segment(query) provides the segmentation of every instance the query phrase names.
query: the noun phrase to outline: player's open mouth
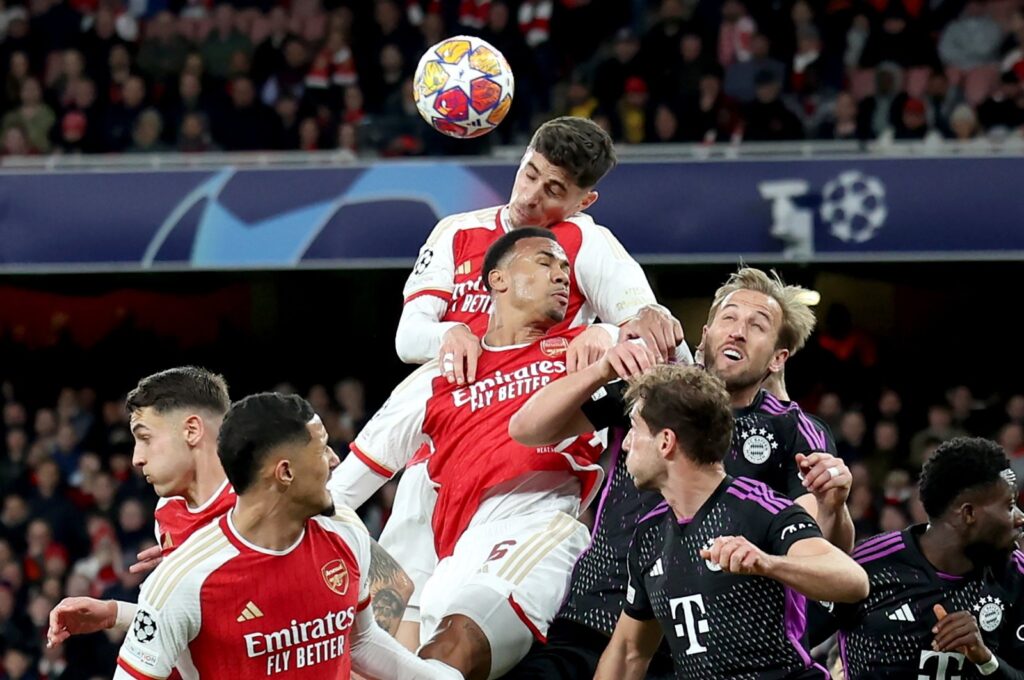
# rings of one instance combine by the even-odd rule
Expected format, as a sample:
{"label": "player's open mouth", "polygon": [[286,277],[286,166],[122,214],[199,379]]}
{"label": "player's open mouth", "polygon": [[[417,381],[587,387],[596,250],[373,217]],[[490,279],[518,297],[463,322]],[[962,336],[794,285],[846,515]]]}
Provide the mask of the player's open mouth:
{"label": "player's open mouth", "polygon": [[739,361],[743,358],[741,353],[737,350],[733,348],[727,348],[722,351],[723,356],[733,361]]}

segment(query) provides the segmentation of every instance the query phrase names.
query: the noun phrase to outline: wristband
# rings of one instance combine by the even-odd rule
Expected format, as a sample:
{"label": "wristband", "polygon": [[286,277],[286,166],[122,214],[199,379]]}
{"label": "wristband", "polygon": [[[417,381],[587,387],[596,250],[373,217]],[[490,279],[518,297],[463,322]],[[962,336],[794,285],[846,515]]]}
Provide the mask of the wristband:
{"label": "wristband", "polygon": [[986,676],[993,674],[999,667],[999,662],[997,657],[993,654],[992,654],[991,658],[986,662],[982,664],[975,664],[980,674]]}

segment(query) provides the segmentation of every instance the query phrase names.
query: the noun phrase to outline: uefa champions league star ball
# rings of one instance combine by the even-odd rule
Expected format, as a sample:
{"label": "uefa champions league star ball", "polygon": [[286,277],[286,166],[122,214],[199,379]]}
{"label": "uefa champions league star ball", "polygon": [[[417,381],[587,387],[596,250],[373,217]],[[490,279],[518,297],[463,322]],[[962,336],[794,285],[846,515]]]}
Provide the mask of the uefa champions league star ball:
{"label": "uefa champions league star ball", "polygon": [[514,78],[510,67],[503,55],[494,47],[480,38],[469,36],[456,36],[442,41],[430,48],[421,58],[414,76],[413,95],[420,115],[435,129],[444,134],[459,138],[478,137],[491,131],[504,119],[510,108],[514,92]]}

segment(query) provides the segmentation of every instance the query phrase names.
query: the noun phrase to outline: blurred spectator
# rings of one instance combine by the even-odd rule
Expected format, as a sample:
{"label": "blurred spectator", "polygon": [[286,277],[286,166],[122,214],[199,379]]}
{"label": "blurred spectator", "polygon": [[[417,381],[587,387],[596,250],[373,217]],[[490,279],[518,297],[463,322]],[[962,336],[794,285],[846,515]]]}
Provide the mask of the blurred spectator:
{"label": "blurred spectator", "polygon": [[126,150],[130,153],[152,153],[165,152],[170,149],[161,140],[161,135],[163,131],[163,122],[159,112],[154,108],[149,108],[142,111],[137,118],[133,129],[131,146]]}
{"label": "blurred spectator", "polygon": [[636,144],[645,141],[647,125],[649,92],[646,82],[640,76],[631,76],[626,80],[623,93],[615,108],[616,127],[620,131],[620,139],[627,143]]}
{"label": "blurred spectator", "polygon": [[1002,73],[998,88],[984,101],[978,107],[978,119],[985,131],[1008,131],[1024,124],[1024,103],[1021,102],[1022,94],[1021,80],[1017,73],[1010,71]]}
{"label": "blurred spectator", "polygon": [[177,151],[187,153],[195,153],[213,151],[220,149],[213,142],[209,132],[207,119],[203,114],[196,112],[189,112],[183,119],[179,129],[176,144]]}
{"label": "blurred spectator", "polygon": [[902,115],[907,96],[903,89],[904,72],[897,64],[890,62],[878,64],[875,74],[875,94],[859,102],[858,121],[861,138],[866,139],[873,139],[892,129],[898,117]]}
{"label": "blurred spectator", "polygon": [[847,92],[840,92],[836,97],[830,111],[825,114],[824,118],[818,127],[816,135],[817,139],[836,140],[853,140],[858,138],[857,104],[853,96]]}
{"label": "blurred spectator", "polygon": [[724,88],[727,95],[743,103],[750,103],[757,97],[758,81],[766,82],[769,76],[775,82],[782,83],[785,79],[786,65],[770,56],[770,43],[768,37],[756,32],[750,39],[749,58],[735,62],[726,67]]}
{"label": "blurred spectator", "polygon": [[880,485],[888,471],[894,468],[907,466],[908,457],[905,451],[900,448],[900,433],[898,425],[894,421],[882,420],[874,425],[872,448],[868,454],[864,457],[863,462],[869,473],[872,485]]}
{"label": "blurred spectator", "polygon": [[718,33],[718,60],[721,66],[726,69],[734,63],[746,61],[752,57],[751,53],[753,37],[757,30],[757,25],[750,15],[746,5],[740,0],[726,0],[722,5],[721,14],[722,19]]}
{"label": "blurred spectator", "polygon": [[177,32],[177,24],[173,15],[166,10],[147,23],[146,37],[142,40],[137,57],[138,68],[147,78],[160,84],[161,88],[171,86],[182,70],[188,51],[188,45]]}
{"label": "blurred spectator", "polygon": [[289,18],[287,10],[281,6],[274,6],[268,14],[269,32],[267,36],[254,50],[252,62],[252,75],[255,83],[260,86],[272,75],[285,65],[285,58],[284,47],[287,40],[296,37],[289,31]]}
{"label": "blurred spectator", "polygon": [[750,141],[781,141],[802,139],[804,135],[803,127],[796,115],[785,106],[781,99],[781,81],[777,74],[766,70],[758,73],[755,79],[755,100],[747,105],[744,109],[745,124],[743,134],[744,139]]}
{"label": "blurred spectator", "polygon": [[956,108],[965,108],[973,114],[973,109],[968,105],[960,103],[961,97],[957,89],[950,86],[949,79],[944,71],[936,69],[932,71],[928,78],[925,93],[925,101],[929,126],[946,136],[953,136],[952,123],[951,118]]}
{"label": "blurred spectator", "polygon": [[227,79],[230,74],[232,56],[239,51],[246,55],[252,52],[252,46],[249,38],[239,32],[236,27],[236,17],[234,8],[229,4],[218,4],[215,8],[213,14],[213,28],[207,36],[201,47],[202,60],[206,70],[211,76],[221,79]]}
{"label": "blurred spectator", "polygon": [[105,128],[105,133],[107,148],[116,151],[124,151],[131,143],[136,120],[145,107],[146,88],[144,79],[136,76],[131,76],[125,81],[120,102],[111,106],[106,115]]}
{"label": "blurred spectator", "polygon": [[845,412],[841,418],[837,434],[836,445],[839,456],[849,464],[861,461],[869,453],[866,440],[867,426],[863,415],[860,411],[853,410]]}
{"label": "blurred spectator", "polygon": [[595,68],[593,90],[600,106],[610,110],[615,109],[626,90],[627,83],[632,82],[635,88],[638,82],[643,83],[646,91],[646,84],[642,78],[643,68],[640,56],[640,41],[631,29],[625,28],[617,33],[613,42],[611,55]]}
{"label": "blurred spectator", "polygon": [[904,102],[893,129],[894,138],[898,140],[924,140],[929,132],[925,103],[921,99],[915,98],[908,98]]}
{"label": "blurred spectator", "polygon": [[927,449],[947,440],[960,436],[967,436],[967,432],[954,426],[952,413],[948,405],[944,403],[937,403],[930,406],[927,413],[927,427],[915,433],[910,442],[910,450],[911,462],[918,466],[922,465],[927,458]]}
{"label": "blurred spectator", "polygon": [[23,80],[21,87],[18,107],[4,115],[0,127],[5,135],[8,130],[15,127],[24,132],[28,147],[27,153],[46,153],[52,148],[49,136],[56,119],[54,112],[42,99],[42,90],[38,80],[29,76]]}
{"label": "blurred spectator", "polygon": [[935,48],[929,33],[929,22],[930,4],[917,0],[872,0],[866,4],[870,25],[870,29],[861,60],[863,66],[876,66],[883,62],[893,62],[904,67],[935,65],[937,59]]}
{"label": "blurred spectator", "polygon": [[256,98],[252,81],[248,77],[240,76],[231,81],[230,94],[230,102],[221,113],[219,122],[214,129],[214,138],[225,150],[234,151],[273,149],[280,148],[282,134],[281,123],[272,110]]}
{"label": "blurred spectator", "polygon": [[723,93],[721,75],[715,67],[700,78],[698,94],[684,100],[680,113],[681,125],[681,138],[685,141],[691,141],[708,143],[732,141],[737,133],[740,121],[738,106]]}
{"label": "blurred spectator", "polygon": [[1002,29],[988,13],[984,3],[977,0],[970,0],[965,6],[961,16],[947,25],[943,31],[938,43],[938,53],[944,65],[965,70],[997,61],[1003,36]]}

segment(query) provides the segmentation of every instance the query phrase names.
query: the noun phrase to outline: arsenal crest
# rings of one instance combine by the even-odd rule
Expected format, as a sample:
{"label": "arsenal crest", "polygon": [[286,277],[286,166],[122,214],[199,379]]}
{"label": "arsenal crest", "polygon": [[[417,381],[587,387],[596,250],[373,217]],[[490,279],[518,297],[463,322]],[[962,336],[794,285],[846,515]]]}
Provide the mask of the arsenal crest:
{"label": "arsenal crest", "polygon": [[323,566],[322,571],[323,577],[328,588],[340,596],[345,596],[349,587],[350,579],[347,567],[342,559],[337,559],[329,562]]}
{"label": "arsenal crest", "polygon": [[546,338],[541,340],[540,347],[542,353],[546,356],[553,358],[564,355],[568,348],[569,344],[568,340],[562,336],[555,338]]}

